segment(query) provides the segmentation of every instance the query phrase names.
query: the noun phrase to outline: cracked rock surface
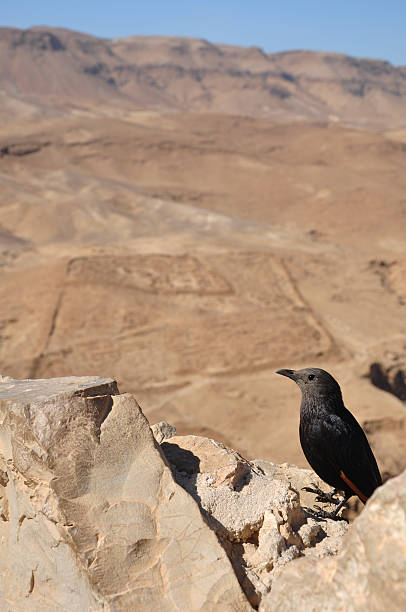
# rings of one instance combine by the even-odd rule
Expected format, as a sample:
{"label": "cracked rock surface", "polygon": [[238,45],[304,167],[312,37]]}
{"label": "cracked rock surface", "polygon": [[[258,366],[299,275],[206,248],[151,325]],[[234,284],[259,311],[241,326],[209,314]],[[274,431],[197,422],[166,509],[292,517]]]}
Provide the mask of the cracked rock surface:
{"label": "cracked rock surface", "polygon": [[236,452],[211,439],[195,436],[176,436],[173,427],[164,421],[151,428],[132,394],[119,394],[115,381],[96,377],[17,381],[4,376],[0,381],[0,609],[8,612],[99,611],[107,612],[140,610],[169,611],[245,612],[254,608],[262,612],[355,611],[406,610],[405,556],[406,540],[406,472],[378,489],[349,528],[345,521],[315,520],[303,508],[314,505],[315,494],[302,489],[314,485],[328,492],[328,487],[310,470],[258,460],[248,461]]}
{"label": "cracked rock surface", "polygon": [[334,554],[340,549],[343,537],[348,528],[347,522],[327,520],[319,521],[307,516],[301,505],[312,505],[315,496],[300,489],[313,483],[328,491],[326,486],[311,470],[303,470],[289,464],[279,465],[262,461],[249,462],[234,451],[213,440],[196,436],[175,436],[162,444],[162,449],[172,467],[176,481],[196,499],[208,523],[217,534],[232,563],[241,585],[253,607],[257,608],[262,599],[271,589],[274,578],[285,565],[294,559],[305,556],[321,558]]}
{"label": "cracked rock surface", "polygon": [[90,610],[222,610],[245,611],[250,607],[238,583],[226,554],[214,534],[205,523],[195,502],[174,480],[154,439],[148,423],[133,396],[128,394],[119,395],[115,381],[94,377],[19,381],[4,379],[0,384],[0,610],[53,612],[57,610],[81,611]]}
{"label": "cracked rock surface", "polygon": [[356,518],[344,540],[340,553],[327,559],[301,559],[285,568],[274,581],[272,592],[265,597],[260,612],[334,612],[341,610],[352,612],[379,612],[383,610],[402,612],[406,609],[406,471],[397,477],[390,480],[375,491],[360,516]]}

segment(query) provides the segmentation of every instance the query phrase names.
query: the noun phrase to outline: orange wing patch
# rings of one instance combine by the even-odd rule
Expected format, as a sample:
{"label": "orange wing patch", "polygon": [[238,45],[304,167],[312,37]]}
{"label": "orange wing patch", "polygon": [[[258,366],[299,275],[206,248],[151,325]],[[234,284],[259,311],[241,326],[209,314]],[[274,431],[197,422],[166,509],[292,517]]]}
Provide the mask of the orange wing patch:
{"label": "orange wing patch", "polygon": [[343,471],[340,471],[340,476],[344,482],[348,485],[361,500],[365,502],[367,501],[368,497],[363,494],[349,478],[345,475]]}

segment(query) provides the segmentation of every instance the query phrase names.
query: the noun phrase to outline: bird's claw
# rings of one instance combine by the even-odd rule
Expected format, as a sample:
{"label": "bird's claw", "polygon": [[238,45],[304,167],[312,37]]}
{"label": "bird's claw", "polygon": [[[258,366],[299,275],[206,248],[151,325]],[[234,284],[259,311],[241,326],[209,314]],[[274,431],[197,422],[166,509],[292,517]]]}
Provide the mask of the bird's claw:
{"label": "bird's claw", "polygon": [[306,487],[308,486],[302,487],[302,490],[313,493],[318,493],[316,492],[320,489],[313,483],[311,483],[312,487]]}
{"label": "bird's claw", "polygon": [[314,508],[303,507],[303,510],[313,518],[329,519],[334,520],[343,520],[347,522],[347,519],[339,515],[335,512],[328,512],[323,509],[319,506],[315,504]]}
{"label": "bird's claw", "polygon": [[327,493],[323,495],[317,495],[315,499],[315,501],[321,502],[324,503],[329,503],[335,505],[339,505],[340,501],[333,496],[333,493]]}
{"label": "bird's claw", "polygon": [[336,505],[340,504],[340,500],[338,500],[333,496],[337,493],[335,489],[329,493],[324,492],[323,490],[318,487],[315,483],[311,483],[311,487],[304,487],[301,489],[311,493],[317,494],[315,500],[319,502],[326,503],[330,503]]}
{"label": "bird's claw", "polygon": [[306,486],[301,489],[304,490],[308,492],[316,494],[320,496],[326,495],[323,490],[319,488],[316,484],[312,482],[310,487]]}

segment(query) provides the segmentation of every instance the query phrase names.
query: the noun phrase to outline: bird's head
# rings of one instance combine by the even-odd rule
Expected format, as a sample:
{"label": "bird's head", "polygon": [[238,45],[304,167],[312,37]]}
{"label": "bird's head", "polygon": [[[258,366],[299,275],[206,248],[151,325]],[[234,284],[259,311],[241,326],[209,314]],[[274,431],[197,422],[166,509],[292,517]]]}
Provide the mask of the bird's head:
{"label": "bird's head", "polygon": [[300,388],[304,397],[326,397],[337,396],[341,397],[341,391],[338,383],[329,373],[322,369],[312,367],[299,370],[280,369],[276,373],[292,379]]}

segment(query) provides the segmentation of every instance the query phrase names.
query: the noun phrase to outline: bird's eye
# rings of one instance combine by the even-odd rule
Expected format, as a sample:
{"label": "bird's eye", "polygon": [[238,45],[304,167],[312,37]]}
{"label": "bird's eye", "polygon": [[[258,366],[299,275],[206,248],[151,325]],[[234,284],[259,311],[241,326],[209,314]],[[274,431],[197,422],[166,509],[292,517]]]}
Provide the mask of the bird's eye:
{"label": "bird's eye", "polygon": [[312,374],[311,374],[308,376],[308,380],[312,380],[316,377]]}

